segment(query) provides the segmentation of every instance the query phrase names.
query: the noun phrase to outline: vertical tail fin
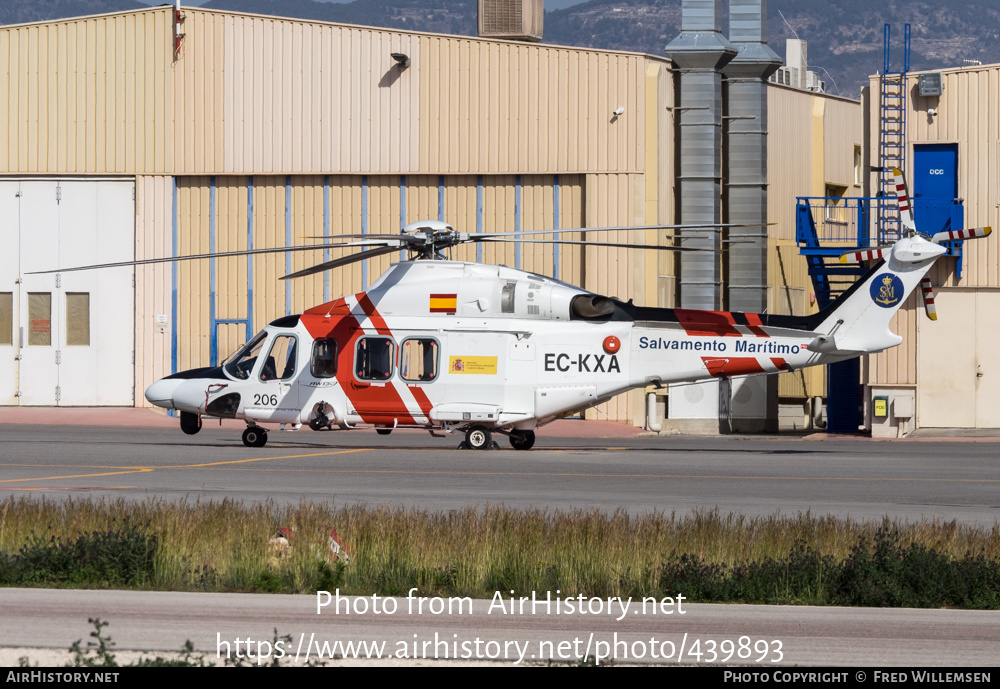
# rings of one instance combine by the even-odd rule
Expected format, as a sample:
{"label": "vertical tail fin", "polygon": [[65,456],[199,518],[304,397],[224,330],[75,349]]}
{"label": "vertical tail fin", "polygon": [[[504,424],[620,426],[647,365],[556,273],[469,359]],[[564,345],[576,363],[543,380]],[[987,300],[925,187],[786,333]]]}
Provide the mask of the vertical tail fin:
{"label": "vertical tail fin", "polygon": [[[859,285],[847,293],[839,300],[815,331],[822,334],[810,348],[828,353],[852,356],[862,353],[879,351],[899,344],[903,339],[890,330],[890,321],[909,296],[924,280],[928,271],[938,257],[945,253],[945,248],[917,235],[898,240],[890,249],[883,250],[886,260]],[[930,297],[933,307],[933,292]]]}

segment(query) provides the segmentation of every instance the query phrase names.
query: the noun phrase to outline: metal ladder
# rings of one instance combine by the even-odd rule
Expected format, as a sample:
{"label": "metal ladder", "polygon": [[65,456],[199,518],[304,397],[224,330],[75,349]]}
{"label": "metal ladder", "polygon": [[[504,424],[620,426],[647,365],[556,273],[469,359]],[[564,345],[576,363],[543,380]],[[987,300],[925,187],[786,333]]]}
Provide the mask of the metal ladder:
{"label": "metal ladder", "polygon": [[879,143],[880,175],[879,190],[878,231],[880,244],[892,242],[902,237],[903,233],[895,197],[895,183],[892,170],[898,168],[906,173],[905,160],[906,156],[907,100],[906,75],[909,70],[911,33],[909,23],[904,25],[903,70],[891,71],[890,50],[891,26],[885,22],[883,34],[883,70],[881,76],[880,103],[880,138]]}

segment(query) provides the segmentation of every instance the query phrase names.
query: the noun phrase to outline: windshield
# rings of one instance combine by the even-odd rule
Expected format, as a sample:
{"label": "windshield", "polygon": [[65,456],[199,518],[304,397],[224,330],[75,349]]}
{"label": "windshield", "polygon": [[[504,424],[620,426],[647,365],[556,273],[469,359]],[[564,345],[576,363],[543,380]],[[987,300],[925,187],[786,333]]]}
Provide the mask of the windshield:
{"label": "windshield", "polygon": [[249,342],[228,359],[224,367],[227,373],[237,379],[244,380],[248,379],[255,365],[267,335],[266,331],[261,331]]}

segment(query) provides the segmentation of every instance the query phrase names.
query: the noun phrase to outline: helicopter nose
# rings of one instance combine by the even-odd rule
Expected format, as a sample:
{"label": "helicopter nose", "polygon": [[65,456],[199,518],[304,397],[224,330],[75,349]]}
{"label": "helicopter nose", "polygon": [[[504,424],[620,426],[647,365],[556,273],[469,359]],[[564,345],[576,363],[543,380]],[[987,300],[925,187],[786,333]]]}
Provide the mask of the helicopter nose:
{"label": "helicopter nose", "polygon": [[145,396],[148,401],[154,405],[169,409],[174,409],[174,396],[178,388],[184,381],[173,379],[162,379],[155,382],[148,387],[145,392]]}

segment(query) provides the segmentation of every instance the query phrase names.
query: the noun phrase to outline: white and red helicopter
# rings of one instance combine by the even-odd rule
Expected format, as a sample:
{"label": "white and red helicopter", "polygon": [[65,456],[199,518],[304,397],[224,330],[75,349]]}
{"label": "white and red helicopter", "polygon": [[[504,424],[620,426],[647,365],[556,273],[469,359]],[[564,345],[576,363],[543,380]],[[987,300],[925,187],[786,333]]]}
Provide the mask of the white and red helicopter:
{"label": "white and red helicopter", "polygon": [[180,411],[181,430],[192,435],[200,430],[202,415],[245,420],[244,444],[262,448],[269,437],[262,424],[307,424],[315,430],[374,425],[383,435],[398,427],[464,433],[464,448],[492,448],[492,434],[506,435],[514,449],[531,449],[537,426],[600,403],[630,389],[715,378],[784,372],[838,361],[896,346],[903,339],[890,331],[890,319],[946,249],[940,243],[986,236],[990,227],[925,237],[916,232],[899,172],[899,205],[907,235],[891,246],[869,250],[861,259],[879,262],[827,309],[807,317],[643,307],[509,267],[445,260],[440,251],[470,241],[511,241],[507,236],[460,233],[441,220],[408,224],[400,235],[341,235],[368,249],[285,276],[295,278],[405,249],[413,258],[392,265],[369,289],[272,322],[220,366],[179,372],[153,383],[144,394],[153,405]]}

